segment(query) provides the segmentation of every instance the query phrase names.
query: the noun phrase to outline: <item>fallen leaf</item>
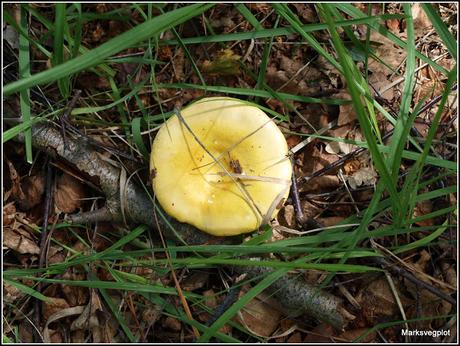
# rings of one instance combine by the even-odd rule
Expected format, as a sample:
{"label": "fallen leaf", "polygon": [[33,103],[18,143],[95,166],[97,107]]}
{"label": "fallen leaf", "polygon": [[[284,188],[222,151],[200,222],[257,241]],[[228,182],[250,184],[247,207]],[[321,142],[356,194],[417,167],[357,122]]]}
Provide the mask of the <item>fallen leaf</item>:
{"label": "fallen leaf", "polygon": [[[358,292],[356,300],[363,308],[362,312],[363,316],[368,322],[369,324],[374,325],[379,322],[387,319],[399,313],[399,309],[396,302],[394,295],[385,277],[383,276],[377,279],[372,281]],[[409,305],[411,301],[401,293],[401,291],[396,287],[399,297],[404,307]]]}
{"label": "fallen leaf", "polygon": [[299,192],[311,193],[331,191],[337,188],[341,185],[339,178],[335,175],[324,175],[313,178],[299,187]]}
{"label": "fallen leaf", "polygon": [[47,321],[50,317],[50,316],[64,309],[70,308],[68,303],[65,299],[61,298],[51,297],[47,297],[49,298],[47,301],[43,302],[42,307],[43,318]]}
{"label": "fallen leaf", "polygon": [[269,302],[275,298],[269,297],[262,299],[255,297],[241,310],[235,318],[236,321],[247,328],[258,336],[267,337],[271,336],[279,325],[281,318],[281,313],[272,307],[275,303]]}
{"label": "fallen leaf", "polygon": [[63,175],[58,178],[57,185],[54,195],[55,207],[56,213],[72,213],[76,211],[82,204],[82,200],[85,196],[85,191],[84,186],[79,180],[68,174],[64,173]]}
{"label": "fallen leaf", "polygon": [[177,332],[181,331],[182,327],[182,325],[180,321],[172,317],[169,316],[165,318],[165,319],[163,322],[163,327]]}
{"label": "fallen leaf", "polygon": [[[337,336],[338,341],[341,342],[339,341],[351,342],[365,333],[369,331],[369,328],[356,328],[358,329],[354,329],[348,330]],[[376,342],[376,332],[371,332],[365,336],[363,339],[359,339],[361,343],[367,343]]]}
{"label": "fallen leaf", "polygon": [[422,3],[416,3],[412,4],[411,9],[413,19],[414,31],[416,37],[424,36],[432,27],[432,24],[422,7]]}
{"label": "fallen leaf", "polygon": [[6,303],[17,303],[17,301],[25,296],[25,293],[24,293],[16,287],[4,281],[3,284],[3,301]]}
{"label": "fallen leaf", "polygon": [[295,332],[285,341],[288,343],[301,343],[302,341],[302,336],[300,332]]}
{"label": "fallen leaf", "polygon": [[81,314],[72,323],[70,327],[71,331],[88,328],[93,329],[99,326],[99,321],[97,315],[97,311],[104,311],[98,295],[95,290],[91,290],[91,298],[89,303],[85,307]]}
{"label": "fallen leaf", "polygon": [[[432,201],[430,200],[425,200],[423,201],[417,202],[413,212],[413,217],[415,218],[420,217],[427,214],[431,212],[433,208]],[[430,219],[426,219],[422,220],[416,222],[417,225],[422,226],[430,226],[434,224],[434,220],[435,219],[431,218]]]}
{"label": "fallen leaf", "polygon": [[286,226],[290,228],[295,228],[296,223],[294,207],[293,206],[288,204],[289,205],[285,205],[279,219],[281,221],[280,224]]}
{"label": "fallen leaf", "polygon": [[337,122],[337,126],[342,126],[350,123],[356,120],[356,113],[352,104],[346,104],[338,106],[340,110]]}
{"label": "fallen leaf", "polygon": [[397,46],[389,39],[375,31],[371,31],[370,40],[381,43],[375,50],[375,55],[383,61],[393,69],[391,69],[372,57],[369,57],[369,62],[368,66],[369,70],[373,73],[381,72],[386,76],[390,74],[402,63],[406,56],[404,48]]}
{"label": "fallen leaf", "polygon": [[21,181],[19,176],[15,168],[11,162],[8,159],[7,162],[9,169],[10,177],[12,184],[12,194],[13,198],[17,201],[19,206],[21,210],[28,210],[32,208],[38,204],[41,200],[42,195],[44,191],[45,185],[45,180],[44,176],[40,174],[36,175],[29,176],[25,178]]}
{"label": "fallen leaf", "polygon": [[40,250],[35,241],[31,239],[29,234],[25,231],[19,229],[15,230],[9,227],[5,227],[3,230],[3,246],[18,252],[21,254],[39,254]]}
{"label": "fallen leaf", "polygon": [[185,279],[181,284],[182,289],[186,291],[193,291],[203,287],[208,281],[209,276],[209,272],[203,271],[198,271],[194,272]]}
{"label": "fallen leaf", "polygon": [[184,52],[182,48],[178,48],[175,55],[174,55],[172,60],[175,79],[178,81],[183,81],[184,79],[184,67],[185,63]]}
{"label": "fallen leaf", "polygon": [[376,183],[377,179],[377,175],[374,169],[370,167],[364,167],[362,168],[361,168],[352,175],[351,176],[347,176],[347,181],[350,186],[353,190],[357,189],[357,187],[364,186],[374,185]]}
{"label": "fallen leaf", "polygon": [[3,206],[3,226],[8,226],[14,221],[16,212],[16,208],[13,201]]}
{"label": "fallen leaf", "polygon": [[239,61],[241,57],[233,52],[231,49],[225,49],[218,52],[217,57],[211,61],[207,60],[203,62],[203,70],[207,73],[213,75],[227,76],[234,75],[239,75],[240,73]]}
{"label": "fallen leaf", "polygon": [[400,28],[399,29],[400,24],[400,20],[395,18],[391,19],[389,19],[385,21],[387,28],[392,32],[396,34],[399,34]]}
{"label": "fallen leaf", "polygon": [[304,338],[303,342],[306,343],[333,343],[334,341],[333,337],[335,333],[333,328],[330,324],[322,323],[317,326]]}

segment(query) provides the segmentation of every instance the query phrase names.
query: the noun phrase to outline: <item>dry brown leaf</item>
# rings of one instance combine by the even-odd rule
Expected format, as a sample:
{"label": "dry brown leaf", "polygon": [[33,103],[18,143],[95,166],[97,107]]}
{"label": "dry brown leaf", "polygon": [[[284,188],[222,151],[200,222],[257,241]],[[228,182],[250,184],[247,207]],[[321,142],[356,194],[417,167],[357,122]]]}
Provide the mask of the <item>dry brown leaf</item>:
{"label": "dry brown leaf", "polygon": [[98,295],[95,290],[91,290],[91,299],[89,303],[85,307],[82,313],[79,315],[77,319],[72,322],[70,329],[71,331],[88,328],[93,329],[100,326],[97,314],[98,311],[104,311]]}
{"label": "dry brown leaf", "polygon": [[301,62],[293,60],[288,57],[284,55],[283,54],[280,58],[280,69],[286,71],[288,77],[290,78],[294,76],[303,66]]}
{"label": "dry brown leaf", "polygon": [[396,34],[399,34],[400,28],[399,29],[400,24],[400,20],[395,18],[391,19],[389,19],[385,22],[388,29],[392,32]]}
{"label": "dry brown leaf", "polygon": [[[365,333],[369,331],[369,328],[360,328],[356,329],[348,330],[344,332],[337,337],[338,341],[352,342],[355,339],[359,337]],[[367,343],[376,342],[376,332],[370,332],[365,338],[360,340],[361,343]]]}
{"label": "dry brown leaf", "polygon": [[289,338],[285,341],[288,343],[301,343],[302,341],[302,336],[300,332],[294,332],[293,334],[289,336]]}
{"label": "dry brown leaf", "polygon": [[207,284],[209,277],[209,272],[203,271],[198,271],[194,272],[184,280],[181,284],[182,289],[188,291],[193,291],[197,289],[201,288],[206,284]]}
{"label": "dry brown leaf", "polygon": [[184,77],[184,65],[185,63],[184,52],[182,48],[178,48],[176,53],[173,58],[173,66],[175,78],[178,81],[183,81]]}
{"label": "dry brown leaf", "polygon": [[341,185],[339,178],[335,175],[324,175],[313,178],[306,183],[301,185],[301,189],[299,186],[299,192],[311,193],[331,191],[337,188]]}
{"label": "dry brown leaf", "polygon": [[64,213],[72,213],[76,211],[82,204],[82,200],[85,196],[85,191],[84,186],[79,180],[68,174],[64,173],[63,175],[59,177],[57,183],[57,187],[54,193],[55,208],[57,213],[63,212]]}
{"label": "dry brown leaf", "polygon": [[354,172],[351,176],[347,176],[347,181],[351,188],[354,190],[361,186],[370,186],[375,184],[377,180],[377,174],[373,168],[371,167],[363,167],[358,170],[359,171]]}
{"label": "dry brown leaf", "polygon": [[428,33],[431,28],[432,28],[432,24],[422,7],[422,3],[414,3],[411,7],[412,15],[414,23],[413,22],[415,35],[417,37],[423,36]]}
{"label": "dry brown leaf", "polygon": [[316,219],[318,222],[326,227],[334,226],[337,225],[345,219],[345,217],[339,216],[332,216],[328,217],[320,217]]}
{"label": "dry brown leaf", "polygon": [[268,337],[278,328],[281,318],[281,313],[272,307],[277,303],[270,303],[275,298],[271,297],[262,299],[255,297],[245,306],[235,318],[236,321],[246,327],[252,332],[263,337]]}
{"label": "dry brown leaf", "polygon": [[[399,309],[393,293],[385,277],[382,276],[376,280],[374,280],[360,290],[355,300],[363,307],[363,317],[372,325],[382,320],[393,316],[399,312]],[[399,297],[404,307],[409,305],[410,301],[409,299],[402,295],[402,293],[397,289]]]}
{"label": "dry brown leaf", "polygon": [[352,104],[345,104],[339,106],[340,111],[338,117],[337,126],[342,126],[350,123],[356,120],[356,113]]}
{"label": "dry brown leaf", "polygon": [[29,233],[21,229],[17,229],[13,230],[13,229],[9,227],[5,227],[3,230],[3,246],[18,252],[21,254],[39,254],[40,250],[35,241],[31,239],[31,237]]}
{"label": "dry brown leaf", "polygon": [[[425,200],[417,203],[414,209],[413,213],[413,217],[415,218],[420,217],[427,214],[431,212],[433,208],[432,201],[430,200]],[[422,226],[430,226],[434,224],[434,220],[432,218],[428,219],[427,219],[416,222],[417,225]]]}
{"label": "dry brown leaf", "polygon": [[[370,40],[381,43],[381,45],[376,48],[375,53],[377,57],[378,57],[388,65],[395,69],[402,63],[406,56],[406,53],[404,49],[398,46],[394,45],[391,40],[376,32],[372,30]],[[368,66],[369,70],[373,73],[381,72],[385,75],[393,74],[393,71],[380,62],[370,57]]]}
{"label": "dry brown leaf", "polygon": [[388,101],[392,101],[394,97],[394,93],[395,87],[390,88],[386,90],[382,93],[379,91],[386,89],[387,86],[392,83],[382,71],[376,71],[370,75],[369,80],[368,82],[371,87],[369,88],[373,95],[375,95],[375,91],[377,91],[378,95],[382,97]]}
{"label": "dry brown leaf", "polygon": [[3,226],[8,226],[14,221],[16,212],[16,208],[13,201],[3,206]]}
{"label": "dry brown leaf", "polygon": [[25,200],[19,200],[19,206],[24,210],[30,209],[40,203],[45,189],[45,176],[41,175],[36,175],[25,178],[21,183],[21,187],[24,192],[25,196]]}
{"label": "dry brown leaf", "polygon": [[278,220],[279,220],[281,225],[291,228],[295,228],[296,223],[294,207],[291,205],[285,205],[282,211],[279,215]]}
{"label": "dry brown leaf", "polygon": [[335,333],[333,327],[328,324],[322,323],[317,326],[304,338],[303,342],[306,343],[333,343],[334,341],[333,337]]}
{"label": "dry brown leaf", "polygon": [[18,300],[25,296],[25,293],[24,293],[20,290],[14,286],[4,281],[3,284],[3,301],[6,303],[17,303]]}
{"label": "dry brown leaf", "polygon": [[443,262],[441,266],[445,280],[447,283],[454,287],[457,287],[457,277],[455,267],[454,265],[450,265],[449,263],[445,262]]}
{"label": "dry brown leaf", "polygon": [[14,199],[18,202],[19,207],[23,210],[29,210],[40,202],[45,186],[45,178],[41,174],[29,176],[25,178],[21,181],[19,176],[16,170],[11,162],[7,159],[7,165],[8,163],[10,177],[12,184],[12,195]]}
{"label": "dry brown leaf", "polygon": [[64,309],[66,309],[70,307],[68,303],[65,299],[61,298],[51,297],[47,297],[49,298],[47,301],[43,302],[42,308],[43,318],[45,320],[49,320],[50,316]]}
{"label": "dry brown leaf", "polygon": [[181,331],[182,327],[182,325],[180,321],[172,317],[168,316],[163,322],[163,327],[177,332]]}

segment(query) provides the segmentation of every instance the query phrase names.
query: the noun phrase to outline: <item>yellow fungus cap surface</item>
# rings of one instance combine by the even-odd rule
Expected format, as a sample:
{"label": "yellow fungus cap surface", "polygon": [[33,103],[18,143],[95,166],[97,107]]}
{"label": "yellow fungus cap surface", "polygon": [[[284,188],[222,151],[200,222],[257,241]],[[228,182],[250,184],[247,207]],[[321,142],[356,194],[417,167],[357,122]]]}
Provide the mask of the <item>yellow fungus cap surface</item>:
{"label": "yellow fungus cap surface", "polygon": [[205,232],[219,236],[235,235],[253,231],[274,217],[289,193],[292,168],[288,155],[288,148],[285,138],[277,126],[262,110],[241,100],[225,97],[212,97],[202,99],[180,110],[183,120],[176,115],[168,119],[159,130],[153,142],[150,163],[150,168],[153,173],[153,188],[157,199],[164,210],[179,221],[190,224]]}

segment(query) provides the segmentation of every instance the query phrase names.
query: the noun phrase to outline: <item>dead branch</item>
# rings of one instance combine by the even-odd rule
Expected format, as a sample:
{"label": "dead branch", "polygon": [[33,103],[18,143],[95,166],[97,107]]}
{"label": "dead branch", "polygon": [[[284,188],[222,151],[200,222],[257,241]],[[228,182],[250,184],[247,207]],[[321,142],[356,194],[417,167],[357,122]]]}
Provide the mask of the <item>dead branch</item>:
{"label": "dead branch", "polygon": [[[137,224],[145,224],[156,230],[160,229],[166,237],[175,241],[181,240],[189,244],[221,244],[236,243],[239,237],[216,237],[202,232],[190,225],[179,222],[166,214],[159,205],[154,205],[148,193],[131,179],[121,186],[120,181],[123,167],[115,162],[104,157],[84,136],[66,137],[65,146],[63,137],[59,130],[46,122],[32,126],[32,143],[34,147],[47,153],[52,157],[62,160],[75,167],[100,186],[106,197],[106,206],[98,210],[74,215],[67,218],[71,222],[78,223],[102,221],[111,221],[121,223],[125,220],[130,223]],[[298,316],[302,314],[308,314],[328,323],[339,329],[343,329],[352,316],[341,307],[341,299],[308,285],[304,281],[285,276],[274,283],[270,289],[290,316]],[[241,267],[235,266],[233,270],[247,273],[249,277],[256,277],[274,270],[270,268],[248,267]],[[19,135],[19,141],[24,139]],[[124,188],[124,194],[119,192]],[[120,195],[124,196],[122,201]]]}

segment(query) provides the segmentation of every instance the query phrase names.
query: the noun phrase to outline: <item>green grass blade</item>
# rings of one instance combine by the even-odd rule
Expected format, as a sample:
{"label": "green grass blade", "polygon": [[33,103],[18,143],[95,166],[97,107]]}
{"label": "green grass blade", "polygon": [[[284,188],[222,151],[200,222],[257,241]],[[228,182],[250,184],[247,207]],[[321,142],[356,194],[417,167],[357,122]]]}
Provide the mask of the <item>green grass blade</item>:
{"label": "green grass blade", "polygon": [[7,84],[3,90],[5,96],[21,90],[24,90],[33,86],[58,80],[94,66],[100,63],[106,58],[160,33],[161,32],[186,21],[214,6],[213,4],[195,4],[180,8],[154,18],[139,25],[125,32],[92,50],[84,54],[48,70],[40,72],[29,77]]}
{"label": "green grass blade", "polygon": [[[52,62],[53,66],[57,66],[65,62],[64,51],[64,33],[66,22],[66,3],[59,3],[55,5],[55,28],[53,42],[53,51]],[[70,94],[70,80],[67,78],[62,78],[57,81],[58,85],[61,95],[66,100]]]}
{"label": "green grass blade", "polygon": [[[297,30],[293,26],[289,27],[277,28],[227,34],[203,36],[187,38],[183,38],[182,41],[185,44],[198,44],[213,43],[259,39],[281,36],[285,36],[297,33]],[[335,27],[340,27],[364,24],[371,22],[378,22],[379,20],[396,19],[403,18],[403,15],[397,14],[390,14],[386,15],[366,17],[341,21],[335,23]],[[311,24],[301,25],[301,29],[306,33],[318,31],[327,29],[327,25],[323,23],[315,23]],[[180,43],[176,40],[166,40],[159,42],[163,45],[176,45]]]}
{"label": "green grass blade", "polygon": [[[396,186],[397,184],[403,150],[413,123],[416,115],[415,111],[411,117],[410,113],[410,109],[412,101],[412,97],[415,84],[415,42],[413,20],[411,12],[411,6],[408,4],[403,4],[406,15],[407,41],[407,54],[406,63],[405,82],[401,102],[399,114],[394,128],[394,132],[391,139],[390,149],[393,154],[389,156],[389,165],[391,165],[392,180],[392,184]],[[402,208],[399,215],[395,215],[393,219],[398,226],[405,220],[404,215],[407,204],[402,203]]]}
{"label": "green grass blade", "polygon": [[[19,59],[18,63],[19,67],[19,74],[18,72],[19,79],[25,78],[26,79],[30,77],[30,52],[29,41],[26,36],[20,35],[19,38]],[[20,93],[20,106],[23,123],[27,123],[31,120],[30,95],[30,88],[23,88]],[[24,130],[25,142],[26,159],[29,164],[32,164],[33,160],[32,147],[32,133],[30,128],[28,128]],[[26,11],[22,5],[21,8],[21,13],[20,24],[22,31],[27,33],[28,29],[27,25],[28,21],[28,16]]]}
{"label": "green grass blade", "polygon": [[46,302],[50,300],[50,298],[44,295],[32,288],[16,281],[4,278],[4,282],[16,288],[20,291],[39,300]]}
{"label": "green grass blade", "polygon": [[78,54],[80,49],[82,34],[83,21],[81,4],[79,3],[74,3],[75,10],[77,11],[77,16],[75,25],[72,31],[73,33],[73,42],[72,46],[71,57],[73,58],[77,57]]}
{"label": "green grass blade", "polygon": [[326,21],[329,26],[329,30],[333,43],[341,64],[344,76],[347,82],[348,89],[363,133],[367,141],[372,158],[383,182],[390,195],[394,211],[397,212],[401,209],[400,203],[396,189],[392,181],[390,174],[386,165],[386,161],[380,152],[369,120],[361,100],[361,94],[356,85],[355,81],[358,75],[362,77],[347,52],[333,24],[333,21],[328,8],[329,5],[323,4],[318,6],[323,14]]}
{"label": "green grass blade", "polygon": [[[369,26],[374,30],[378,32],[389,39],[394,43],[402,48],[406,49],[406,43],[394,34],[389,31],[384,25],[379,24],[375,22],[369,22]],[[341,10],[350,16],[355,19],[360,18],[367,17],[364,13],[357,8],[351,4],[343,3],[334,4],[337,8]],[[438,71],[442,72],[443,74],[447,75],[448,71],[444,68],[439,65],[428,57],[418,51],[415,51],[416,57],[422,60],[427,63],[431,66]]]}

